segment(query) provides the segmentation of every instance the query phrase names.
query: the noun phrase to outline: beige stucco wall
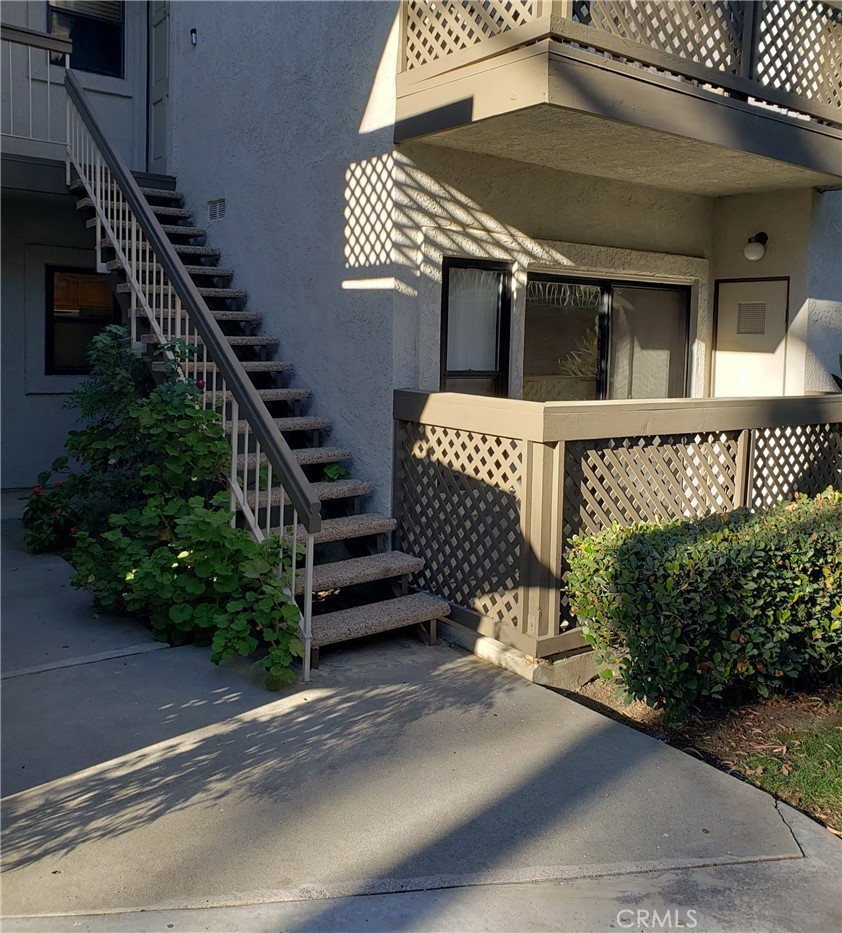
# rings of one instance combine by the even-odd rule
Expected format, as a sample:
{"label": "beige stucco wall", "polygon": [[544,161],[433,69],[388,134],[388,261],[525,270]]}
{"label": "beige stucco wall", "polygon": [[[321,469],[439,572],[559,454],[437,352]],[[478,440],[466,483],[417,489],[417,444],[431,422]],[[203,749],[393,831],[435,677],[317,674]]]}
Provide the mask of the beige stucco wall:
{"label": "beige stucco wall", "polygon": [[[794,191],[774,192],[721,198],[716,201],[712,262],[713,279],[789,277],[789,332],[787,340],[786,394],[802,394],[805,390],[805,364],[808,341],[808,271],[813,200],[813,189],[799,189]],[[760,231],[766,232],[769,238],[764,257],[755,263],[744,258],[743,251],[748,239]]]}

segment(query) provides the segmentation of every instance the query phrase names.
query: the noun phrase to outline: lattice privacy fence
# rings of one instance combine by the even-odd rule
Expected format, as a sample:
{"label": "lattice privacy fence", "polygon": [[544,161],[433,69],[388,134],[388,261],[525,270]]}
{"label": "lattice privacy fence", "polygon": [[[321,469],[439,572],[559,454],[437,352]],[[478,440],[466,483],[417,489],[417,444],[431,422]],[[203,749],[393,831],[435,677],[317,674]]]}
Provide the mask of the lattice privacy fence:
{"label": "lattice privacy fence", "polygon": [[763,428],[755,430],[750,489],[747,502],[754,508],[763,508],[782,500],[793,498],[798,493],[815,495],[830,486],[842,490],[842,423]]}
{"label": "lattice privacy fence", "polygon": [[485,0],[481,3],[470,0],[409,0],[406,5],[404,63],[407,70],[426,64],[522,25],[535,17],[539,0]]}
{"label": "lattice privacy fence", "polygon": [[[483,425],[487,432],[398,420],[397,442],[396,505],[401,547],[425,558],[426,566],[413,583],[491,621],[497,637],[505,641],[507,630],[517,646],[541,656],[559,651],[560,640],[579,635],[566,607],[564,554],[573,535],[596,533],[616,522],[623,524],[704,516],[745,505],[759,509],[802,493],[814,495],[830,486],[842,490],[842,424],[839,420],[774,427],[758,426],[769,416],[765,399],[748,405],[744,428],[731,423],[726,431],[641,433],[604,439],[578,439],[561,428],[557,441],[545,440],[547,433],[519,438],[500,437],[490,430],[495,420]],[[666,413],[672,424],[704,420],[707,403],[688,402],[686,408]],[[630,403],[627,424],[650,425],[663,416],[649,412],[643,403]],[[805,410],[837,411],[837,404],[817,400],[793,400]],[[554,594],[552,599],[534,596],[536,586]],[[573,425],[586,414],[575,409]],[[450,424],[459,422],[448,408]]]}
{"label": "lattice privacy fence", "polygon": [[398,453],[399,513],[401,517],[401,548],[425,557],[425,567],[413,584],[502,623],[518,625],[519,564],[521,544],[521,505],[523,441],[407,422],[399,432]]}
{"label": "lattice privacy fence", "polygon": [[574,0],[572,7],[572,20],[625,39],[702,64],[712,69],[737,74],[740,69],[744,15],[742,2],[709,2],[705,0],[685,0],[668,3],[657,0]]}
{"label": "lattice privacy fence", "polygon": [[763,0],[758,5],[759,14],[753,77],[762,84],[780,88],[803,97],[839,108],[842,104],[842,10],[817,0],[802,0],[796,3],[789,0]]}

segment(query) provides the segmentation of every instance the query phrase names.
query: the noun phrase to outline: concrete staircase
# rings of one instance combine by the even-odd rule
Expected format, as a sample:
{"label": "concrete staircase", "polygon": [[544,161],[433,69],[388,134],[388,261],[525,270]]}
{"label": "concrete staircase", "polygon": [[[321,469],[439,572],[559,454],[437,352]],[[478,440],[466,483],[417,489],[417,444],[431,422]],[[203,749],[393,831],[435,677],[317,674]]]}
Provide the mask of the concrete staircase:
{"label": "concrete staircase", "polygon": [[[329,480],[324,467],[352,464],[352,451],[323,444],[332,427],[329,419],[308,415],[307,407],[314,394],[307,388],[290,387],[287,383],[294,367],[291,362],[275,359],[281,337],[261,332],[262,315],[247,309],[247,291],[232,286],[233,270],[219,264],[220,252],[206,244],[206,230],[194,225],[192,212],[183,206],[183,196],[173,188],[140,188],[210,310],[312,484],[321,503],[322,527],[315,537],[316,551],[313,606],[313,664],[317,665],[319,647],[421,623],[429,643],[434,643],[436,620],[449,615],[449,603],[426,593],[409,593],[408,576],[423,568],[423,559],[390,549],[390,537],[397,524],[393,518],[365,511],[363,502],[373,491],[372,484],[352,476]],[[131,287],[121,280],[122,266],[116,258],[106,265],[115,275],[117,296],[128,295]],[[79,210],[94,209],[90,199],[84,196],[76,203]],[[272,489],[272,505],[282,505],[282,489]],[[239,460],[257,466],[255,453],[243,453]],[[157,337],[150,333],[142,335],[143,343],[154,344]],[[71,184],[71,191],[85,191],[78,180]],[[299,574],[297,590],[300,595],[304,580]],[[92,217],[86,224],[92,229],[97,223]]]}

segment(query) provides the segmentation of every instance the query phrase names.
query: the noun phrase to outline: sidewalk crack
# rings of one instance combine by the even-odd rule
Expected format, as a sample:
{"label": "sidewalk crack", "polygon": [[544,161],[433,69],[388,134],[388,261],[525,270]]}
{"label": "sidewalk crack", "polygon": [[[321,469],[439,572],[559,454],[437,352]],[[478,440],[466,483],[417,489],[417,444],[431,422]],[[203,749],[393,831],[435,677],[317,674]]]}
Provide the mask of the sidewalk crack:
{"label": "sidewalk crack", "polygon": [[798,839],[796,834],[793,828],[787,819],[780,805],[781,801],[775,798],[775,808],[784,824],[789,831],[800,853],[800,858],[806,858],[806,854]]}

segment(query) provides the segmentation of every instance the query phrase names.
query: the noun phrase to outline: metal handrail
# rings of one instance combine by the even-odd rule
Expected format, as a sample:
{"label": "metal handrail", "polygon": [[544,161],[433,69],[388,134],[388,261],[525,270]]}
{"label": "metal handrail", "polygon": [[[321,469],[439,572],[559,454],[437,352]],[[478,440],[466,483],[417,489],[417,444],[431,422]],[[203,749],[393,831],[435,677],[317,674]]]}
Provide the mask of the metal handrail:
{"label": "metal handrail", "polygon": [[152,246],[156,261],[161,265],[214,362],[221,372],[245,422],[261,446],[272,468],[278,475],[307,533],[312,534],[321,529],[320,503],[315,491],[269,413],[194,283],[185,273],[181,262],[127,166],[107,140],[76,76],[68,69],[65,78],[65,88],[142,229]]}
{"label": "metal handrail", "polygon": [[30,29],[0,23],[0,39],[25,46],[63,53],[69,55],[72,51],[72,41]]}

